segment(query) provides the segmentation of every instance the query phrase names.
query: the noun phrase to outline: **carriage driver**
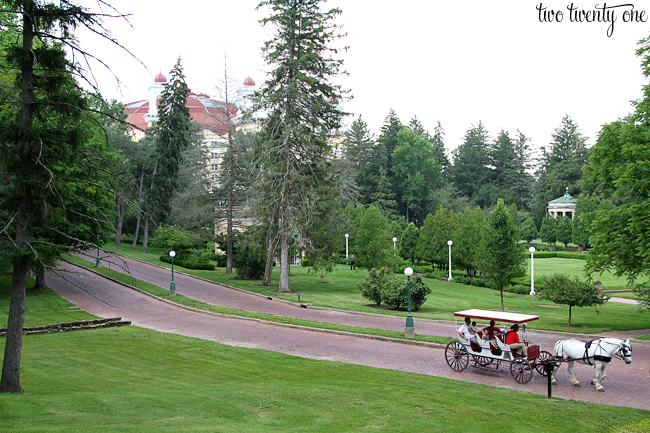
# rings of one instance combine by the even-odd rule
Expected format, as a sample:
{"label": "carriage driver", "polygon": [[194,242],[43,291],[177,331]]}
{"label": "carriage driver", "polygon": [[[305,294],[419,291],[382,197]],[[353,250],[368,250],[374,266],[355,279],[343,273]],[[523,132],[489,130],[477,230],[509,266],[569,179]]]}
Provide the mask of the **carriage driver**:
{"label": "carriage driver", "polygon": [[520,341],[517,333],[519,328],[519,325],[515,323],[510,327],[511,331],[507,333],[506,344],[509,345],[513,353],[517,354],[518,353],[525,358],[527,358],[527,349],[526,345],[529,343],[526,341]]}

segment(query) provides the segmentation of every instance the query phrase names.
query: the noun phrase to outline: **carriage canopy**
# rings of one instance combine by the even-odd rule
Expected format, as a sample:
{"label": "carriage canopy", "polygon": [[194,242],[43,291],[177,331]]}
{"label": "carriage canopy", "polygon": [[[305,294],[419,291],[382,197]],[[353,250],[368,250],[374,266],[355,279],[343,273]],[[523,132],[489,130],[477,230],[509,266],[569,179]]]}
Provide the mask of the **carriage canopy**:
{"label": "carriage canopy", "polygon": [[492,320],[511,323],[524,323],[540,319],[538,316],[524,314],[485,310],[473,309],[461,311],[453,313],[455,316],[466,317],[488,320]]}

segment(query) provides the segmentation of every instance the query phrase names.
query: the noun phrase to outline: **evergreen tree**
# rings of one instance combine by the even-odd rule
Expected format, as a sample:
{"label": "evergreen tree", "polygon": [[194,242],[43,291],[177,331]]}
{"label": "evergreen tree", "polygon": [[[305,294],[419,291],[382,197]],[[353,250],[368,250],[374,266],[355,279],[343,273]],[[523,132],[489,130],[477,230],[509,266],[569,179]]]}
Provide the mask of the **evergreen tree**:
{"label": "evergreen tree", "polygon": [[380,168],[373,157],[375,144],[374,137],[371,133],[366,122],[359,116],[352,124],[350,128],[345,134],[344,149],[344,157],[353,164],[352,175],[359,189],[360,201],[365,204],[369,204],[371,196],[376,192],[378,181],[377,175]]}
{"label": "evergreen tree", "polygon": [[438,121],[436,126],[434,130],[434,133],[430,140],[433,150],[433,155],[435,160],[440,164],[443,176],[443,181],[447,183],[448,174],[450,163],[445,146],[444,139],[445,134],[443,129],[439,121]]}
{"label": "evergreen tree", "polygon": [[399,144],[397,136],[403,127],[401,122],[392,108],[386,118],[385,117],[384,123],[381,128],[380,135],[378,138],[378,146],[385,155],[385,167],[390,171],[393,165],[393,158],[392,156],[394,151]]}
{"label": "evergreen tree", "polygon": [[520,231],[520,235],[521,239],[526,240],[528,245],[530,245],[530,242],[538,237],[538,230],[536,226],[532,217],[530,217],[523,221]]}
{"label": "evergreen tree", "polygon": [[461,194],[471,199],[477,194],[481,186],[489,182],[491,176],[491,172],[489,168],[489,134],[481,122],[477,126],[473,126],[466,133],[463,143],[453,151],[454,160],[453,165],[450,169],[451,178],[457,189]]}
{"label": "evergreen tree", "polygon": [[[171,201],[173,194],[179,189],[178,174],[182,161],[183,152],[196,140],[196,131],[191,119],[186,102],[189,89],[186,84],[180,57],[179,57],[170,74],[171,78],[168,83],[164,83],[164,88],[160,98],[158,113],[158,119],[153,125],[152,133],[155,138],[156,158],[156,169],[152,179],[153,190],[149,191],[148,209],[150,215],[157,224],[167,223],[171,210]],[[146,244],[142,247],[146,251]]]}
{"label": "evergreen tree", "polygon": [[313,210],[321,195],[329,195],[328,190],[334,189],[334,175],[328,158],[331,153],[329,138],[331,133],[339,129],[343,113],[330,103],[343,97],[340,87],[329,81],[338,74],[342,61],[333,57],[338,47],[330,46],[339,36],[334,20],[340,13],[340,9],[320,10],[320,0],[264,0],[259,7],[269,6],[271,15],[261,20],[262,24],[272,26],[275,33],[263,48],[265,59],[271,68],[270,76],[257,95],[259,108],[268,115],[256,146],[257,159],[260,165],[260,176],[256,182],[258,219],[273,229],[280,246],[280,269],[279,292],[289,292],[289,244],[292,239],[304,242],[309,238],[309,219],[317,214]]}
{"label": "evergreen tree", "polygon": [[539,236],[542,242],[551,243],[555,244],[556,240],[557,221],[552,216],[547,214],[544,218],[539,232]]}
{"label": "evergreen tree", "polygon": [[7,77],[16,79],[4,86],[0,96],[0,146],[3,156],[0,163],[0,215],[4,229],[2,233],[3,259],[12,264],[12,282],[0,388],[2,392],[21,393],[20,370],[27,279],[31,270],[51,266],[63,252],[79,252],[96,247],[111,230],[115,207],[112,166],[116,159],[107,147],[103,131],[96,130],[100,120],[91,115],[90,99],[75,78],[83,77],[85,72],[79,64],[68,60],[62,47],[63,43],[76,54],[87,57],[79,50],[71,32],[78,26],[86,26],[96,33],[115,43],[102,26],[101,17],[67,0],[55,3],[31,0],[6,0],[6,9],[17,17],[13,25],[22,34],[20,39],[12,37],[1,62]]}
{"label": "evergreen tree", "polygon": [[572,222],[570,218],[566,216],[562,216],[559,220],[557,224],[556,235],[556,240],[564,244],[566,251],[567,245],[572,239],[573,234],[572,233]]}
{"label": "evergreen tree", "polygon": [[483,256],[481,268],[486,278],[491,281],[492,287],[500,291],[501,299],[501,309],[504,310],[503,289],[509,284],[512,278],[522,275],[525,257],[518,246],[519,237],[518,232],[506,207],[504,201],[500,199],[490,215],[483,247]]}
{"label": "evergreen tree", "polygon": [[536,194],[536,211],[535,216],[536,222],[541,221],[548,202],[563,195],[567,186],[571,195],[578,196],[580,192],[580,187],[579,183],[582,177],[582,171],[588,160],[588,150],[586,146],[587,137],[583,136],[579,129],[578,124],[567,115],[562,118],[561,126],[557,127],[552,135],[552,140],[548,148],[542,148],[541,166],[537,173]]}

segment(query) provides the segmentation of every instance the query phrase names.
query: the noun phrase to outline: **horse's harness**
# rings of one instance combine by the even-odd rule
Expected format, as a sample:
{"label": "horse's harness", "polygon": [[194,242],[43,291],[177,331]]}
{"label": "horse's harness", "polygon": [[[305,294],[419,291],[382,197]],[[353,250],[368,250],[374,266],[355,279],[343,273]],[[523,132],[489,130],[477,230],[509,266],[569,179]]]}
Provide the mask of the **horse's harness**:
{"label": "horse's harness", "polygon": [[[573,361],[583,360],[587,365],[592,365],[591,358],[595,361],[599,361],[608,363],[611,362],[612,356],[619,359],[624,360],[624,356],[627,356],[627,349],[623,343],[616,344],[606,341],[598,340],[585,341],[585,349],[583,357],[579,359],[573,359]],[[597,354],[599,353],[607,353],[601,344],[615,345],[620,348],[611,356],[605,356]],[[593,356],[588,356],[588,351],[591,347],[593,342],[597,343]],[[560,348],[563,349],[564,342],[569,340],[565,340]],[[620,353],[621,351],[624,352],[622,356]],[[574,341],[578,341],[580,340],[571,339]]]}

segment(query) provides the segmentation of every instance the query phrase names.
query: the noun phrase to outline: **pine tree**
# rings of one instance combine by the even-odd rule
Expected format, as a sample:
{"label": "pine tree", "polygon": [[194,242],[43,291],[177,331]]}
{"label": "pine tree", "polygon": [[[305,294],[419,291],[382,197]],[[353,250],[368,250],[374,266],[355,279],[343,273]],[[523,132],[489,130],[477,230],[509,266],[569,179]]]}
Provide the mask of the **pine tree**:
{"label": "pine tree", "polygon": [[116,198],[110,194],[113,179],[111,167],[116,158],[107,149],[103,131],[97,133],[98,119],[91,116],[90,99],[75,78],[86,76],[80,64],[69,61],[59,42],[84,57],[72,35],[75,27],[88,27],[96,33],[115,43],[103,27],[100,16],[67,0],[61,0],[55,3],[31,0],[4,1],[5,9],[17,15],[15,23],[22,33],[20,43],[14,37],[6,48],[6,57],[0,61],[8,76],[17,78],[10,86],[4,86],[0,101],[4,109],[0,113],[0,146],[3,156],[0,165],[2,192],[0,196],[0,215],[10,218],[1,225],[12,229],[3,231],[3,244],[11,246],[2,253],[12,265],[12,283],[0,391],[4,392],[21,393],[20,370],[27,279],[30,271],[50,265],[64,252],[80,252],[95,247],[111,229]]}
{"label": "pine tree", "polygon": [[170,74],[170,81],[164,84],[164,89],[161,95],[158,112],[158,119],[155,123],[152,131],[155,141],[157,169],[152,181],[154,188],[150,193],[149,208],[150,215],[156,223],[161,224],[167,222],[171,211],[171,198],[179,186],[178,179],[178,174],[182,160],[183,153],[195,140],[196,130],[192,122],[186,102],[189,89],[185,81],[180,56]]}
{"label": "pine tree", "polygon": [[332,104],[331,100],[339,100],[344,96],[339,86],[333,85],[330,80],[338,74],[343,61],[334,58],[338,47],[331,46],[340,36],[334,20],[342,12],[336,8],[326,11],[320,9],[318,0],[264,0],[259,7],[269,6],[271,15],[261,20],[262,24],[273,28],[276,34],[263,48],[265,58],[271,69],[270,76],[257,95],[259,108],[268,115],[255,148],[261,174],[255,186],[257,200],[258,218],[269,227],[273,227],[275,237],[279,240],[281,265],[279,291],[289,292],[289,244],[291,239],[302,241],[309,238],[308,229],[318,197],[333,188],[333,177],[331,165],[328,161],[331,150],[328,140],[331,133],[340,127],[343,113]]}
{"label": "pine tree", "polygon": [[433,149],[433,155],[435,160],[440,164],[442,171],[444,181],[447,182],[448,175],[448,171],[450,164],[445,145],[444,140],[445,133],[439,121],[434,129],[434,133],[430,141],[432,145]]}
{"label": "pine tree", "polygon": [[465,196],[471,199],[477,194],[481,186],[488,182],[491,177],[491,172],[489,168],[489,134],[481,122],[477,126],[473,126],[466,133],[463,143],[453,151],[454,159],[454,163],[450,170],[451,178],[457,189]]}

